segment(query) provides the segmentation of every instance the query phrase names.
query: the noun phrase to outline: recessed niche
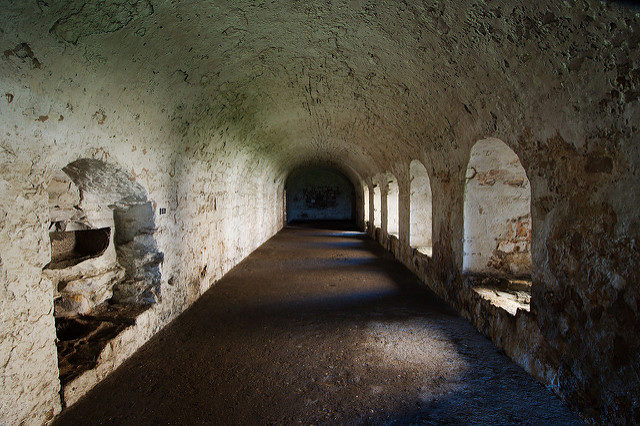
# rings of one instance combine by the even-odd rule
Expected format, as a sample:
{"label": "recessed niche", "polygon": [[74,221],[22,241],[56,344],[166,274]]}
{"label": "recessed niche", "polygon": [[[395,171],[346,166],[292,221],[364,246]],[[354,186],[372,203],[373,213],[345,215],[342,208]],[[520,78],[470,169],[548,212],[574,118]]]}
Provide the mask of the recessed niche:
{"label": "recessed niche", "polygon": [[61,269],[73,266],[85,260],[97,257],[103,254],[109,245],[110,237],[110,228],[106,228],[82,230],[54,232],[50,232],[51,252],[51,261],[47,268],[52,269]]}
{"label": "recessed niche", "polygon": [[530,277],[502,277],[486,275],[472,274],[467,274],[465,283],[484,299],[488,301],[493,305],[505,310],[515,316],[519,308],[524,311],[530,311],[530,304],[532,283]]}
{"label": "recessed niche", "polygon": [[[48,189],[50,219],[51,262],[46,266],[44,273],[56,290],[53,295],[58,355],[58,368],[62,387],[63,405],[67,392],[75,393],[74,381],[88,371],[115,362],[118,344],[108,347],[126,329],[135,325],[138,317],[160,299],[162,253],[158,249],[155,239],[155,210],[145,191],[130,174],[113,165],[95,159],[79,159],[69,164],[53,177]],[[88,375],[84,380],[95,381],[95,375]]]}

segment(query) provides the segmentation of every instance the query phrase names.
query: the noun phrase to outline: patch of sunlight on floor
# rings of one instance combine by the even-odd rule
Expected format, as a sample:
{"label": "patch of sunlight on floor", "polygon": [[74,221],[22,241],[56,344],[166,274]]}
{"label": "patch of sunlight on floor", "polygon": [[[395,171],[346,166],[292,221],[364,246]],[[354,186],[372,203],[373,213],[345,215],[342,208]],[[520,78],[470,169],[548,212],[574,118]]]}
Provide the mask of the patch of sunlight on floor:
{"label": "patch of sunlight on floor", "polygon": [[409,371],[421,377],[423,385],[420,389],[422,401],[429,401],[448,393],[462,389],[465,385],[462,378],[469,368],[469,364],[459,353],[455,342],[438,328],[424,319],[416,318],[403,321],[374,321],[369,323],[366,332],[365,348],[372,352],[382,368],[393,368],[404,373]]}
{"label": "patch of sunlight on floor", "polygon": [[322,237],[328,236],[331,237],[361,237],[365,235],[365,233],[360,231],[336,231],[332,232],[328,232],[323,234],[316,235]]}

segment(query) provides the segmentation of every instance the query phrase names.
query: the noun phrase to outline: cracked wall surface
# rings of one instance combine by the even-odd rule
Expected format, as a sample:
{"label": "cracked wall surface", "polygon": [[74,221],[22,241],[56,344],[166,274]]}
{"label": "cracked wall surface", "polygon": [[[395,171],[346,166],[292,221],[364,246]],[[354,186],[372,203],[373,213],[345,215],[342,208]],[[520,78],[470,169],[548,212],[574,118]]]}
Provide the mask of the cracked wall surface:
{"label": "cracked wall surface", "polygon": [[[369,222],[382,225],[376,235],[398,253],[410,250],[410,162],[420,160],[428,172],[432,193],[432,255],[413,268],[436,292],[469,318],[520,364],[589,417],[605,421],[640,422],[638,338],[640,303],[638,245],[640,81],[640,17],[623,4],[592,1],[488,2],[378,2],[368,1],[271,3],[182,1],[4,1],[0,1],[0,124],[0,366],[0,421],[40,423],[60,410],[53,316],[53,286],[41,272],[50,259],[47,186],[64,166],[80,158],[97,159],[126,170],[144,188],[157,214],[155,239],[165,258],[160,268],[162,301],[122,335],[93,376],[81,377],[65,401],[70,403],[191,303],[218,278],[282,226],[283,183],[290,172],[301,165],[329,164],[343,171],[356,186],[360,213],[364,204],[360,181],[368,184]],[[501,139],[517,154],[531,182],[532,311],[508,320],[470,295],[462,282],[465,173],[473,144],[488,137]],[[387,237],[387,189],[375,177],[392,173],[398,180],[398,237]]]}

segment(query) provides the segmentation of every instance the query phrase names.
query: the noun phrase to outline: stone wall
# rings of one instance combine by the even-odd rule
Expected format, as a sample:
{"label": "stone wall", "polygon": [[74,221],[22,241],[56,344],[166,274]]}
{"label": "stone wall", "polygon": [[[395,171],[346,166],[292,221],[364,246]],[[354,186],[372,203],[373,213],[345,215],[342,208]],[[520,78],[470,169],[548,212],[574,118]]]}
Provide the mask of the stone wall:
{"label": "stone wall", "polygon": [[[376,235],[417,270],[426,283],[488,335],[513,358],[587,416],[607,422],[640,422],[638,389],[640,309],[639,270],[640,138],[640,15],[622,2],[579,1],[425,2],[255,2],[242,0],[206,2],[68,0],[57,2],[0,0],[0,280],[0,422],[40,423],[60,410],[53,316],[53,284],[41,271],[50,260],[48,186],[63,167],[78,159],[95,159],[127,171],[145,190],[156,217],[154,237],[164,260],[159,266],[161,301],[143,314],[106,349],[96,370],[80,377],[65,393],[67,404],[107,374],[144,341],[194,301],[214,281],[283,225],[283,179],[302,164],[331,164],[355,181],[369,185],[369,222],[377,225]],[[484,302],[463,284],[465,176],[474,143],[489,137],[500,139],[517,155],[531,183],[532,312],[514,315]],[[411,162],[415,159],[427,167],[432,193],[432,256],[410,249]],[[390,173],[398,179],[398,237],[386,238],[388,182],[377,178]],[[363,191],[356,186],[357,210],[362,208]]]}
{"label": "stone wall", "polygon": [[[197,126],[179,127],[173,122],[176,112],[173,96],[156,88],[180,84],[181,78],[169,72],[156,77],[151,70],[140,75],[115,58],[105,63],[98,52],[121,45],[105,39],[88,47],[61,42],[49,32],[51,15],[43,15],[34,4],[1,4],[2,50],[11,50],[1,58],[0,84],[2,89],[0,152],[0,382],[0,423],[40,424],[51,419],[62,408],[54,320],[54,284],[42,270],[51,260],[49,233],[51,220],[48,189],[67,165],[79,159],[92,159],[126,171],[144,191],[155,219],[154,238],[165,259],[158,266],[160,300],[120,334],[100,355],[98,366],[71,383],[64,391],[64,402],[69,405],[108,374],[156,332],[183,311],[226,272],[282,227],[283,183],[281,169],[263,158],[257,169],[258,154],[242,147],[242,139],[219,128],[212,129],[216,134],[203,134]],[[113,182],[95,194],[106,200],[108,188],[117,189]],[[159,215],[159,208],[166,209],[166,214]],[[154,89],[147,82],[155,79]]]}
{"label": "stone wall", "polygon": [[[551,175],[557,190],[566,191],[577,181],[570,178],[569,167],[587,171],[590,155],[573,151],[570,158],[561,165],[549,165],[550,169],[541,172],[540,163],[530,168],[529,174],[536,170],[531,187],[533,203],[532,262],[533,284],[530,310],[519,309],[514,315],[482,298],[463,278],[463,246],[464,190],[469,178],[462,173],[464,163],[459,162],[457,176],[436,168],[431,170],[431,183],[434,188],[434,251],[431,257],[409,246],[408,230],[397,236],[386,233],[384,220],[380,227],[369,226],[368,233],[441,297],[455,308],[523,368],[555,392],[567,403],[591,421],[604,422],[635,423],[639,420],[637,382],[634,371],[638,371],[637,346],[633,332],[626,334],[621,333],[622,328],[638,323],[638,289],[630,282],[636,282],[638,271],[638,256],[632,253],[636,238],[621,237],[623,223],[636,223],[634,213],[612,212],[616,197],[604,204],[590,204],[577,193],[569,199],[556,199],[552,205],[545,191],[538,188],[545,180],[540,176]],[[579,189],[602,193],[594,184],[602,171],[586,173]],[[558,135],[546,141],[557,149],[554,153],[562,159],[566,154],[567,145],[556,146]],[[410,202],[401,196],[400,213],[411,210]],[[409,164],[396,164],[394,170],[405,170]],[[371,224],[374,212],[371,208],[368,216]],[[577,213],[580,205],[589,212]],[[609,178],[600,175],[600,185]],[[522,137],[532,137],[528,129]],[[597,236],[608,236],[607,243]],[[529,159],[530,152],[522,156]],[[615,161],[627,161],[619,157]]]}

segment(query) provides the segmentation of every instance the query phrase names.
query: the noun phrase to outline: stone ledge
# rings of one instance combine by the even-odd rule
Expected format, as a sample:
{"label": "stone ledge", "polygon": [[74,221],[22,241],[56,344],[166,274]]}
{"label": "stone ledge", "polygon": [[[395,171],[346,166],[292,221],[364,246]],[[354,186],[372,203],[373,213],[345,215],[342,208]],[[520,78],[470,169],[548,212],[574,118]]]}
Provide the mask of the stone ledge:
{"label": "stone ledge", "polygon": [[[94,373],[100,370],[104,370],[105,361],[112,366],[105,374],[113,370],[120,363],[114,358],[121,358],[121,350],[115,351],[115,347],[122,348],[124,352],[132,350],[132,345],[123,343],[127,338],[136,334],[134,331],[140,323],[146,323],[145,316],[150,311],[151,305],[119,304],[103,303],[94,309],[91,313],[68,318],[56,318],[56,324],[58,339],[57,343],[59,364],[60,378],[62,389],[63,405],[69,406],[105,376]],[[135,345],[135,350],[140,345]]]}
{"label": "stone ledge", "polygon": [[378,227],[367,229],[367,234],[411,271],[430,289],[449,304],[483,334],[487,337],[510,358],[567,403],[571,397],[564,394],[560,386],[560,356],[549,344],[541,333],[535,313],[524,309],[516,309],[515,313],[511,313],[483,297],[470,285],[464,285],[463,276],[453,277],[449,276],[445,281],[434,279],[436,265],[434,259],[398,241],[397,244],[389,244],[388,236]]}

